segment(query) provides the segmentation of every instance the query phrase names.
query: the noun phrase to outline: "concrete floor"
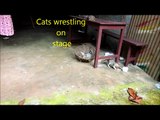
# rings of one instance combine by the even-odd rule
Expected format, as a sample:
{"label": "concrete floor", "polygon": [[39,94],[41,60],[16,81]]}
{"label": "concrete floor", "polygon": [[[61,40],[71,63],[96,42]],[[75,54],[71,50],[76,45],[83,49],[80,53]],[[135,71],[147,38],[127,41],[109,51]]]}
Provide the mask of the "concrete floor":
{"label": "concrete floor", "polygon": [[[13,43],[8,43],[1,38],[1,83],[1,103],[8,104],[15,104],[19,101],[25,98],[29,101],[28,104],[30,104],[35,100],[40,101],[36,104],[42,103],[43,104],[52,104],[52,102],[40,102],[41,99],[53,97],[55,95],[62,95],[66,94],[70,97],[69,102],[57,102],[57,104],[130,104],[130,102],[118,102],[108,98],[108,101],[103,97],[99,97],[98,101],[91,101],[89,97],[83,96],[82,93],[86,94],[99,95],[104,95],[102,91],[104,90],[108,91],[113,89],[119,86],[118,91],[122,92],[125,97],[125,101],[128,101],[128,95],[126,91],[128,87],[132,87],[142,93],[140,94],[145,98],[143,94],[146,90],[150,90],[154,89],[154,84],[158,82],[154,80],[149,76],[145,73],[139,68],[130,64],[128,72],[117,71],[110,68],[104,65],[100,65],[97,69],[93,68],[92,63],[83,63],[76,60],[73,53],[75,47],[74,43],[71,48],[53,47],[51,42],[58,40],[66,40],[59,37],[56,37],[54,31],[50,30],[31,29],[29,30],[23,30],[15,32],[15,36],[10,39]],[[69,96],[69,93],[72,93],[76,91],[78,95],[72,94],[72,96]],[[80,97],[82,102],[77,101],[78,97]],[[75,101],[71,99],[74,96],[76,96]],[[7,101],[17,101],[15,102],[5,102]],[[84,99],[87,99],[84,103]],[[114,100],[113,95],[111,95]],[[104,100],[100,100],[101,98]]]}

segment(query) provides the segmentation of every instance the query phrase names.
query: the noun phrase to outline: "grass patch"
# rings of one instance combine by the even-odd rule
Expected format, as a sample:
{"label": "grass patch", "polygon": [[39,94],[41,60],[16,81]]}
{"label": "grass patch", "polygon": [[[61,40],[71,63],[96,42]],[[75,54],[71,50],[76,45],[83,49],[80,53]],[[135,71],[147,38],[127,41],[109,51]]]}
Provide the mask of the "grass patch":
{"label": "grass patch", "polygon": [[[142,105],[160,105],[160,90],[156,89],[153,89],[152,85],[146,83],[140,82],[130,82],[132,83],[123,84],[108,88],[101,88],[98,92],[97,94],[93,93],[78,91],[73,90],[69,91],[65,91],[53,94],[51,97],[45,98],[40,98],[38,104],[43,105],[73,105],[77,104],[82,105],[110,105],[114,104],[119,105],[136,105],[136,104],[128,100],[128,96],[129,96],[127,92],[128,87],[130,87],[136,90],[137,91],[139,96],[143,97],[141,104]],[[17,105],[18,103],[18,101],[12,100],[10,101],[5,101],[1,102],[1,104],[6,105]],[[25,103],[26,105],[30,104],[34,104],[34,99],[27,99],[26,97],[26,101]]]}

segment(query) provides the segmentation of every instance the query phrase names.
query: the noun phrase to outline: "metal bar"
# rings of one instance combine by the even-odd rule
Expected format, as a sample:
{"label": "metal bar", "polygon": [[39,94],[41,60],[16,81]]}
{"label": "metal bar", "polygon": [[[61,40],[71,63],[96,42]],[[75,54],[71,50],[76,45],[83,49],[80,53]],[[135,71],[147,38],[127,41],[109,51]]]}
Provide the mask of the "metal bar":
{"label": "metal bar", "polygon": [[159,69],[157,66],[158,70],[157,69],[158,72],[154,78],[156,80],[158,80],[160,75],[160,66],[159,64]]}
{"label": "metal bar", "polygon": [[[146,61],[144,58],[148,50],[149,50],[148,47],[147,48],[144,52],[141,58],[142,61],[140,62],[144,63],[142,65],[144,65],[145,60]],[[143,42],[147,44],[149,44],[147,38],[148,40],[148,35],[144,33],[143,32],[144,36]],[[147,15],[145,21],[142,21],[142,23],[146,22],[146,21],[151,19],[151,15],[148,16]],[[148,29],[148,27],[145,28]],[[143,29],[142,28],[142,30],[143,30]]]}
{"label": "metal bar", "polygon": [[130,22],[129,27],[127,31],[127,37],[130,38],[131,38],[132,31],[134,27],[133,27],[135,19],[135,15],[133,15]]}
{"label": "metal bar", "polygon": [[[140,35],[139,38],[140,41],[143,41],[143,37],[144,37],[143,31],[140,31],[139,34]],[[143,15],[141,21],[145,21],[146,15]]]}
{"label": "metal bar", "polygon": [[[152,74],[154,78],[156,75],[157,73],[158,75],[158,68],[159,68],[158,64],[156,64],[158,65],[154,64],[153,70],[151,74]],[[160,59],[160,56],[158,56],[155,61],[157,63],[159,63]]]}
{"label": "metal bar", "polygon": [[[158,46],[160,45],[157,44],[159,39],[158,38],[159,31],[158,30],[154,33],[153,31],[152,35],[153,34],[151,38],[152,42],[151,46],[150,47],[150,51],[151,57],[153,55],[153,57],[148,58],[150,59],[148,60],[152,62],[150,63],[154,63],[154,58],[153,60],[154,56],[155,51],[156,52]],[[160,21],[159,19],[156,24],[155,22],[155,27],[154,25],[155,29],[157,26],[157,29]],[[150,67],[149,71],[146,71],[150,74],[152,70],[152,65],[148,66]],[[157,46],[157,47],[156,47],[156,46]]]}
{"label": "metal bar", "polygon": [[[146,34],[146,42],[148,46],[147,45],[148,50],[144,53],[147,53],[143,55],[143,59],[149,62],[148,59],[150,56],[151,58],[150,52],[151,54],[150,50],[151,52],[150,48],[153,41],[153,39],[150,39],[152,35],[153,36],[155,34],[151,33],[153,34],[147,33]],[[146,27],[146,33],[148,29],[149,30],[150,30],[152,25],[153,25],[154,22],[150,22],[148,27]],[[149,21],[153,20],[155,17],[153,14],[150,19],[151,20],[147,20]],[[145,69],[143,70],[147,72],[147,69]]]}
{"label": "metal bar", "polygon": [[[136,28],[137,26],[137,31],[136,30],[137,35],[136,33],[135,40],[139,39],[137,40],[139,40],[140,34],[138,32],[139,31],[137,25]],[[141,14],[140,16],[137,24],[139,24],[142,20],[143,16]]]}
{"label": "metal bar", "polygon": [[[152,60],[154,64],[153,64],[152,71],[149,71],[150,72],[150,74],[154,74],[154,71],[159,63],[160,63],[159,59],[160,55],[159,54],[160,53],[160,48],[159,47],[160,47],[160,32],[158,32],[158,36],[157,37],[158,39],[157,40],[158,40],[157,44],[155,45],[155,50],[153,52],[155,52],[155,55],[153,56]],[[156,51],[155,51],[156,50]]]}
{"label": "metal bar", "polygon": [[137,24],[137,20],[139,16],[140,15],[136,15],[135,18],[135,19],[132,32],[131,34],[131,38],[134,39],[136,35],[136,30],[137,32],[136,28],[137,30],[136,26]]}
{"label": "metal bar", "polygon": [[[158,30],[160,25],[160,16],[158,15],[144,15],[139,17],[135,16],[132,16],[128,29],[127,33],[127,37],[129,38],[133,38],[138,39],[138,40],[147,44],[148,44],[148,48],[141,54],[140,54],[138,58],[138,62],[140,62],[144,64],[149,61],[150,63],[150,65],[148,65],[148,71],[146,68],[146,72],[155,79],[158,79],[160,72],[159,74],[160,66],[159,62],[160,60],[160,55],[159,57],[160,49],[160,31]],[[139,24],[135,27],[140,28],[139,29],[137,33],[137,29],[134,28],[137,22]],[[153,33],[147,33],[149,30],[149,32],[151,31]],[[154,30],[157,29],[157,31]]]}
{"label": "metal bar", "polygon": [[[143,42],[144,36],[143,31],[140,31],[139,34],[140,35],[139,39],[142,43]],[[137,62],[140,62],[141,58],[142,60],[142,55],[144,54],[140,54],[137,60]],[[141,21],[145,21],[146,17],[146,15],[144,15],[143,14],[142,19]]]}

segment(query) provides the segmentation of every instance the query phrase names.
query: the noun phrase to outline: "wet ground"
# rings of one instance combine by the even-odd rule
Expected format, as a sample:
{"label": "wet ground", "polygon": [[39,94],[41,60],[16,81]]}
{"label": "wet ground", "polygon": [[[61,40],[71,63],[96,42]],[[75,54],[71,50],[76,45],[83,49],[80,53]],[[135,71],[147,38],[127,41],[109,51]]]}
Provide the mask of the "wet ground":
{"label": "wet ground", "polygon": [[129,67],[129,71],[127,72],[120,71],[109,68],[105,65],[99,64],[99,67],[95,69],[92,64],[94,62],[88,63],[83,63],[76,60],[74,54],[73,55],[76,45],[73,44],[70,48],[56,47],[51,45],[53,41],[64,41],[67,39],[64,37],[55,37],[55,30],[35,29],[17,31],[15,35],[10,40],[10,42],[1,39],[1,81],[1,104],[18,104],[19,100],[26,99],[25,104],[128,104],[136,104],[128,101],[128,97],[127,88],[130,87],[136,90],[139,96],[143,97],[142,104],[160,104],[160,90],[156,89],[155,85],[157,82],[139,68],[130,64]]}

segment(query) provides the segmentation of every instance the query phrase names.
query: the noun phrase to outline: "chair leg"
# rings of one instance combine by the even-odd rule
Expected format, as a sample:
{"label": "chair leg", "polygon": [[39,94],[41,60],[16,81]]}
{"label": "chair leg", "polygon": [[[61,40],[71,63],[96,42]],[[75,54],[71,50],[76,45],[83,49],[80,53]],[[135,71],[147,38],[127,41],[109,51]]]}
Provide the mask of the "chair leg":
{"label": "chair leg", "polygon": [[137,60],[139,55],[141,51],[141,48],[137,48],[135,55],[135,60],[133,61],[133,65],[136,65]]}

